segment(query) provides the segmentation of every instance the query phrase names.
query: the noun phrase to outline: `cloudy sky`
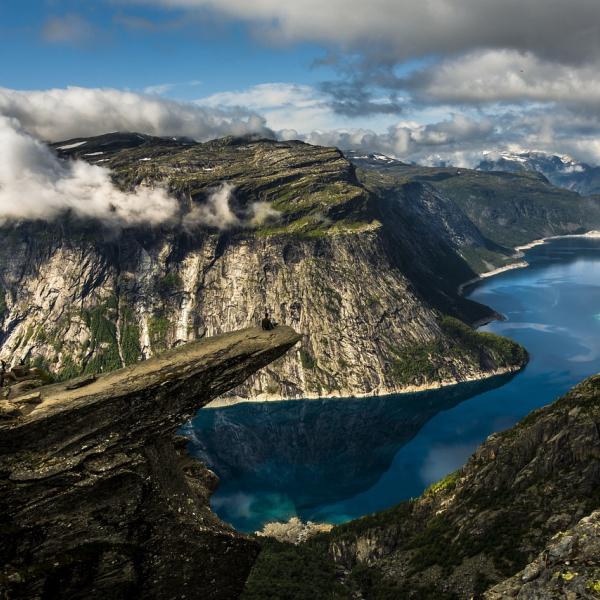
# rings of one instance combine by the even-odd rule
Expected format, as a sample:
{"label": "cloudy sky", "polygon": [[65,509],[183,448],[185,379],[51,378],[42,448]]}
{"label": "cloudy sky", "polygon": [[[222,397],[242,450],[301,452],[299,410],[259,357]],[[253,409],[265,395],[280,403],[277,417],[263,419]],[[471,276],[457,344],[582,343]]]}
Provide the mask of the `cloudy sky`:
{"label": "cloudy sky", "polygon": [[600,165],[600,2],[596,0],[293,0],[59,0],[4,0],[0,5],[0,113],[37,138],[55,140],[119,129],[135,130],[158,135],[186,135],[200,139],[251,131],[269,135],[382,153],[427,164],[445,161],[460,165],[474,165],[485,150],[546,150]]}

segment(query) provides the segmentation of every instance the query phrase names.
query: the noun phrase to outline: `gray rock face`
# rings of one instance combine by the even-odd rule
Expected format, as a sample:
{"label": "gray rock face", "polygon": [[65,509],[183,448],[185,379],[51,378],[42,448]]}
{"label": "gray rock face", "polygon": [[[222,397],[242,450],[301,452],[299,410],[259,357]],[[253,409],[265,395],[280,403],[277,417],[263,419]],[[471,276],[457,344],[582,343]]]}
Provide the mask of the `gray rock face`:
{"label": "gray rock face", "polygon": [[600,511],[596,511],[589,516],[584,518],[572,529],[556,535],[534,561],[514,576],[495,586],[484,595],[487,600],[499,600],[503,598],[515,598],[523,600],[549,599],[547,600],[590,598],[600,598]]}
{"label": "gray rock face", "polygon": [[20,414],[4,419],[0,427],[0,555],[2,560],[0,593],[8,598],[167,598],[194,597],[231,599],[237,597],[258,551],[256,543],[232,530],[211,513],[208,502],[216,477],[185,453],[185,441],[174,443],[175,430],[202,406],[285,353],[300,337],[288,327],[279,327],[272,331],[249,329],[189,344],[138,364],[73,386],[60,383],[39,388],[39,403],[21,403],[19,397],[6,401],[21,407]]}

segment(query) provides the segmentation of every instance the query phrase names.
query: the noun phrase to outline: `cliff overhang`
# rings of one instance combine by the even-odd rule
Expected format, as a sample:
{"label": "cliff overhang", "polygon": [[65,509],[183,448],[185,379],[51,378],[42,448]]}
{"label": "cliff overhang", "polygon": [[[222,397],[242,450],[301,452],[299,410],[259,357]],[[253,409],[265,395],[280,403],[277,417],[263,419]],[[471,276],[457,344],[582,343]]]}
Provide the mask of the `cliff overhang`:
{"label": "cliff overhang", "polygon": [[200,408],[285,353],[300,337],[289,327],[279,327],[274,330],[247,329],[187,344],[144,362],[81,382],[81,388],[65,382],[36,389],[35,401],[24,401],[25,396],[10,399],[19,410],[0,423],[0,550],[2,561],[0,586],[3,596],[14,598],[170,598],[193,595],[208,598],[232,598],[238,595],[258,551],[256,543],[222,523],[210,510],[208,503],[215,476],[188,455],[175,436],[176,430]]}

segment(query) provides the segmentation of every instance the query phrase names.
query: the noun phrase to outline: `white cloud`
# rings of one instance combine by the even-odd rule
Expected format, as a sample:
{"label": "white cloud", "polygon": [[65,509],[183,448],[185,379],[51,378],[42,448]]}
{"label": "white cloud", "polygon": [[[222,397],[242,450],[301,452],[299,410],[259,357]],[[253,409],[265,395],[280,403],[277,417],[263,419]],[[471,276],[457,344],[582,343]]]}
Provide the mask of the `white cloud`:
{"label": "white cloud", "polygon": [[596,66],[588,65],[574,67],[542,60],[529,52],[524,53],[510,50],[491,50],[484,52],[472,52],[465,56],[445,60],[413,75],[408,81],[409,86],[424,102],[481,103],[555,102],[572,105],[597,106],[600,102],[600,75]]}
{"label": "white cloud", "polygon": [[79,217],[98,219],[111,226],[123,226],[139,224],[155,225],[173,220],[178,215],[178,203],[161,188],[138,187],[134,192],[126,193],[117,189],[113,184],[107,169],[80,161],[60,161],[48,147],[21,129],[17,120],[0,116],[0,149],[3,157],[0,163],[0,224],[11,220],[34,219],[52,220],[68,211]]}
{"label": "white cloud", "polygon": [[273,133],[266,127],[264,118],[250,111],[237,109],[224,110],[168,100],[155,95],[145,95],[113,89],[70,87],[65,89],[55,89],[36,91],[22,91],[0,88],[0,114],[18,119],[24,130],[39,138],[52,141],[97,135],[113,131],[134,131],[160,136],[185,136],[200,140],[206,140],[227,135],[240,135],[255,133],[268,137]]}
{"label": "white cloud", "polygon": [[206,202],[199,204],[193,204],[191,211],[183,218],[183,224],[186,229],[192,229],[199,226],[204,225],[221,229],[227,229],[240,225],[241,221],[233,211],[230,205],[231,196],[234,188],[230,183],[223,183],[209,194]]}
{"label": "white cloud", "polygon": [[242,108],[256,112],[265,117],[268,127],[276,131],[284,130],[305,132],[315,129],[328,129],[355,126],[358,121],[362,127],[378,128],[388,126],[391,120],[390,115],[358,115],[354,117],[337,113],[332,106],[328,95],[313,86],[278,82],[255,85],[246,89],[218,93],[196,100],[197,105],[215,108]]}
{"label": "white cloud", "polygon": [[370,153],[381,153],[407,161],[412,161],[424,164],[437,164],[441,162],[450,162],[458,166],[469,166],[480,160],[482,150],[497,143],[497,132],[493,121],[487,118],[471,119],[456,113],[448,119],[436,123],[428,124],[406,121],[396,123],[383,133],[361,129],[316,131],[303,135],[296,132],[282,132],[283,136],[289,139],[299,137],[310,143],[322,145],[336,146],[344,150],[355,149]]}
{"label": "white cloud", "polygon": [[45,23],[42,29],[42,39],[48,43],[65,44],[82,44],[89,43],[95,36],[95,31],[93,27],[90,23],[80,16],[75,14],[68,14],[63,16],[51,17]]}
{"label": "white cloud", "polygon": [[175,83],[169,83],[169,82],[150,85],[146,86],[143,90],[144,94],[157,95],[163,95],[174,90],[178,88],[193,87],[200,85],[203,82],[196,80],[191,80],[183,82]]}
{"label": "white cloud", "polygon": [[232,208],[235,187],[226,181],[208,193],[206,201],[194,202],[191,209],[183,218],[183,226],[189,231],[202,226],[206,226],[225,230],[237,227],[258,226],[268,220],[277,218],[281,215],[266,202],[254,202],[245,210],[239,210],[237,215]]}
{"label": "white cloud", "polygon": [[199,99],[195,102],[201,106],[217,108],[230,107],[228,108],[242,107],[259,113],[264,116],[269,127],[274,130],[283,129],[309,130],[313,128],[328,127],[335,127],[339,119],[327,102],[327,98],[312,86],[277,82],[260,84],[243,90],[223,92]]}
{"label": "white cloud", "polygon": [[147,86],[143,89],[143,93],[151,95],[161,95],[166,93],[170,91],[174,88],[176,84],[170,83],[161,83],[163,84],[158,84]]}
{"label": "white cloud", "polygon": [[148,4],[156,4],[168,7],[193,9],[206,8],[259,27],[262,34],[288,41],[315,41],[333,44],[339,47],[373,55],[383,52],[398,61],[436,54],[460,53],[477,48],[511,48],[566,61],[585,61],[600,54],[600,3],[596,0],[502,0],[430,0],[419,2],[412,0],[299,0],[292,2],[273,0],[144,0]]}

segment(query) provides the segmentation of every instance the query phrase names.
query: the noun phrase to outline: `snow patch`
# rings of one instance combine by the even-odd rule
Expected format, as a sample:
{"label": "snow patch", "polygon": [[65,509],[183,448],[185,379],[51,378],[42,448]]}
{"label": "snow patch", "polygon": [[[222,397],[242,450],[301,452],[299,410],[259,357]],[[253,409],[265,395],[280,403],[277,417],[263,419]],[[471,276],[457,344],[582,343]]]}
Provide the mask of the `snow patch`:
{"label": "snow patch", "polygon": [[58,147],[57,149],[62,150],[64,150],[76,148],[85,144],[87,144],[87,141],[80,141],[82,142],[78,142]]}

